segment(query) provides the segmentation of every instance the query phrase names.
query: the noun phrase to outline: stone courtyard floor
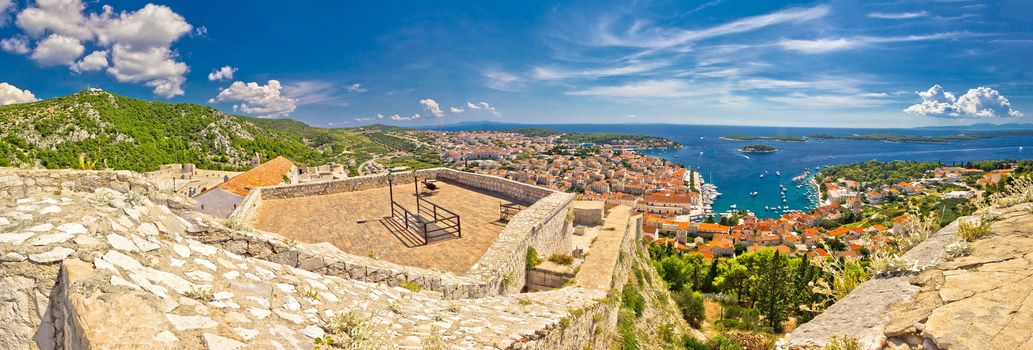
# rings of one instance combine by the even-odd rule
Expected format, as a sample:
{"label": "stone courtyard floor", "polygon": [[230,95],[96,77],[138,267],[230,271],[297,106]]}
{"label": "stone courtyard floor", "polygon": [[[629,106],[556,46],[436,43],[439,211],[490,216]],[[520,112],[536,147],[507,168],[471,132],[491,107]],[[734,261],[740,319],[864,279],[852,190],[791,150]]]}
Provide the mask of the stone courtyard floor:
{"label": "stone courtyard floor", "polygon": [[[423,237],[401,230],[396,222],[387,218],[390,214],[389,192],[387,187],[329,195],[263,200],[254,224],[255,228],[276,233],[306,243],[328,242],[348,253],[361,256],[370,256],[400,264],[460,274],[465,274],[473,264],[477,262],[507,224],[499,221],[499,204],[513,202],[499,194],[490,194],[439,181],[439,190],[432,196],[420,198],[457,213],[461,218],[462,238],[444,237],[423,245]],[[417,211],[413,184],[394,186],[394,199],[411,212]],[[525,206],[532,203],[518,203]]]}

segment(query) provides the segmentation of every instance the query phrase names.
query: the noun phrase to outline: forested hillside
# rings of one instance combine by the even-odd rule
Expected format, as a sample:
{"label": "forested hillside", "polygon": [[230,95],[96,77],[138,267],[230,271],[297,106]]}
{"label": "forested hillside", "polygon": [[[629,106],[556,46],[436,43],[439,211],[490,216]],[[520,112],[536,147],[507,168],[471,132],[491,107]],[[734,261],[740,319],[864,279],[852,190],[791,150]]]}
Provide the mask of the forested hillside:
{"label": "forested hillside", "polygon": [[371,140],[366,134],[348,129],[315,128],[300,122],[286,119],[259,119],[228,115],[210,107],[192,104],[157,102],[130,98],[99,90],[87,90],[74,94],[34,103],[0,106],[0,166],[38,165],[48,168],[77,168],[88,167],[149,171],[169,163],[193,163],[202,168],[236,170],[248,168],[256,155],[263,161],[279,156],[284,156],[300,164],[317,165],[333,162],[354,167],[366,160],[395,150]]}

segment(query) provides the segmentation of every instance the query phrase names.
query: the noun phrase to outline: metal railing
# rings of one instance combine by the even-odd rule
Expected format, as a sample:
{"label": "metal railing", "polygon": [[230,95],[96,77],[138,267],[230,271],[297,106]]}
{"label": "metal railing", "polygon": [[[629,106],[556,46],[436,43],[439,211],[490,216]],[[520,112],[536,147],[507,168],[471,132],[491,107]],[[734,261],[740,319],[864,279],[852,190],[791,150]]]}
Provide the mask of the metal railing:
{"label": "metal railing", "polygon": [[391,203],[391,210],[392,216],[400,220],[404,228],[413,232],[423,237],[423,245],[427,245],[431,240],[448,235],[454,235],[460,238],[462,237],[460,216],[453,212],[437,205],[424,200],[418,205],[417,213],[413,213],[398,203],[393,201]]}

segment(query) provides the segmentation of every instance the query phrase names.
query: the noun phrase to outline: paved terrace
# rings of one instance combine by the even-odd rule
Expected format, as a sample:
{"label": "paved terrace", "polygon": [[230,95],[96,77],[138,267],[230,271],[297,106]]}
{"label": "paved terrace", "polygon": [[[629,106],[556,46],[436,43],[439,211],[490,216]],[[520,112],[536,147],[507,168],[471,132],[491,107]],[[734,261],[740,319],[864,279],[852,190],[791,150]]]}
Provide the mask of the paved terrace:
{"label": "paved terrace", "polygon": [[[461,217],[462,238],[440,238],[422,246],[423,239],[399,229],[397,224],[385,218],[390,216],[389,192],[387,187],[325,195],[263,200],[254,223],[254,228],[277,233],[305,243],[329,242],[347,253],[362,256],[372,256],[398,264],[465,274],[481,257],[507,224],[499,221],[499,204],[514,202],[499,194],[490,194],[443,181],[436,181],[440,188],[433,196],[420,198],[457,213]],[[394,186],[394,199],[413,212],[417,211],[412,183]],[[532,203],[517,203],[526,206]]]}

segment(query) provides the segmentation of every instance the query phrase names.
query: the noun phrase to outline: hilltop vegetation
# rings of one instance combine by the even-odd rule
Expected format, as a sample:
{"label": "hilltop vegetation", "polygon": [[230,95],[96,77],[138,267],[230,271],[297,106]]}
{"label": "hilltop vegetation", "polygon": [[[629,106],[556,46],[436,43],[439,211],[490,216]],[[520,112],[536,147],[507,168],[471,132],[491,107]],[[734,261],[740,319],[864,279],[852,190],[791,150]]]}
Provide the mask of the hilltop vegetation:
{"label": "hilltop vegetation", "polygon": [[743,147],[738,150],[739,152],[748,153],[765,153],[776,152],[777,150],[776,148],[769,145],[761,144],[755,144],[749,145]]}
{"label": "hilltop vegetation", "polygon": [[943,163],[933,162],[893,161],[885,162],[873,160],[868,162],[837,165],[824,169],[816,176],[820,183],[824,178],[837,179],[841,178],[866,183],[871,187],[875,187],[905,181],[910,181],[925,177],[927,172],[944,165]]}
{"label": "hilltop vegetation", "polygon": [[805,142],[806,138],[798,136],[764,136],[742,135],[733,135],[729,136],[724,136],[720,138],[722,139],[734,141],[747,141],[768,140],[772,141],[793,142]]}
{"label": "hilltop vegetation", "polygon": [[[260,119],[229,115],[209,107],[194,104],[157,102],[130,98],[98,90],[90,90],[34,103],[0,106],[0,166],[38,165],[48,168],[80,168],[82,159],[98,168],[126,169],[137,171],[149,171],[168,163],[192,163],[203,169],[238,170],[249,168],[255,155],[263,161],[282,155],[303,165],[319,165],[334,162],[354,168],[363,162],[379,155],[410,148],[406,141],[387,144],[373,140],[371,136],[385,131],[359,131],[351,129],[335,129],[315,128],[294,120],[282,119]],[[424,155],[415,165],[434,164],[434,155]]]}
{"label": "hilltop vegetation", "polygon": [[505,131],[521,134],[527,136],[551,136],[560,135],[559,142],[568,143],[618,144],[621,143],[629,143],[639,148],[659,149],[668,148],[679,148],[683,146],[679,143],[665,138],[652,136],[620,133],[575,132],[565,132],[544,128],[519,128]]}

